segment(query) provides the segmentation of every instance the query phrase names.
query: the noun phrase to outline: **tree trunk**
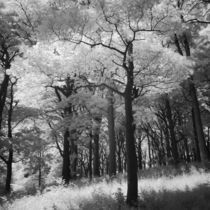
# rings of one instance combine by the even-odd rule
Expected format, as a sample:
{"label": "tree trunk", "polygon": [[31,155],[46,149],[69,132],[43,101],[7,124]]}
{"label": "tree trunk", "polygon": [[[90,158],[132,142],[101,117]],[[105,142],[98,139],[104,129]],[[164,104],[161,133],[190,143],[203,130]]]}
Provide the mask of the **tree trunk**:
{"label": "tree trunk", "polygon": [[186,160],[189,164],[190,160],[190,156],[188,144],[187,137],[183,135],[182,138],[183,136],[185,150],[186,156]]}
{"label": "tree trunk", "polygon": [[110,159],[106,158],[106,165],[105,169],[106,171],[106,175],[109,175],[109,160]]}
{"label": "tree trunk", "polygon": [[120,147],[117,153],[118,157],[118,173],[122,173],[123,172],[122,165],[121,152]]}
{"label": "tree trunk", "polygon": [[187,136],[184,134],[184,130],[188,129],[183,125],[187,124],[183,121],[185,121],[183,118],[182,114],[179,111],[177,114],[178,120],[178,124],[181,129],[179,132],[180,136],[180,141],[183,140],[184,146],[183,151],[184,149],[184,156],[186,157],[183,159],[189,163],[190,161],[190,154],[189,149]]}
{"label": "tree trunk", "polygon": [[1,85],[0,94],[0,129],[1,131],[2,121],[3,120],[2,117],[4,108],[6,100],[8,86],[9,84],[9,75],[5,74],[4,79]]}
{"label": "tree trunk", "polygon": [[164,130],[165,141],[166,147],[166,151],[167,163],[169,159],[170,161],[171,157],[171,151],[170,147],[169,134],[168,127],[167,124]]}
{"label": "tree trunk", "polygon": [[[10,142],[9,155],[8,159],[6,163],[7,167],[7,171],[6,180],[5,191],[7,194],[11,192],[11,187],[12,175],[12,171],[13,155],[13,146],[11,142]],[[16,82],[13,84],[11,84],[10,96],[10,100],[8,114],[8,137],[10,140],[11,141],[12,139],[12,122],[13,106],[14,96],[13,87]],[[9,81],[9,75],[8,77],[8,83]],[[8,87],[8,84],[7,85]],[[7,93],[7,90],[6,91]]]}
{"label": "tree trunk", "polygon": [[7,169],[6,182],[5,189],[5,193],[8,194],[11,192],[11,188],[12,174],[12,170],[13,154],[13,150],[11,147],[9,150],[9,156],[6,166],[7,164]]}
{"label": "tree trunk", "polygon": [[68,129],[66,129],[64,135],[64,141],[63,158],[63,163],[62,174],[62,178],[65,184],[69,184],[70,178],[71,180],[70,169],[70,157],[69,140],[69,133]]}
{"label": "tree trunk", "polygon": [[71,132],[70,139],[70,158],[71,178],[76,179],[77,173],[78,156],[78,149],[76,141],[76,137],[77,135],[76,130],[72,130]]}
{"label": "tree trunk", "polygon": [[138,166],[139,170],[142,170],[143,166],[142,168],[142,152],[141,143],[141,139],[139,139],[138,144]]}
{"label": "tree trunk", "polygon": [[125,98],[125,106],[126,126],[126,142],[127,162],[127,179],[128,183],[127,194],[127,199],[126,201],[129,206],[137,206],[138,190],[137,167],[137,160],[135,143],[134,132],[133,120],[132,101],[133,80],[133,74],[134,66],[132,58],[133,52],[133,45],[131,42],[128,47],[128,58],[129,56],[128,63],[128,68],[126,69],[127,73],[127,81],[124,100]]}
{"label": "tree trunk", "polygon": [[209,155],[210,153],[210,129],[208,126],[207,131],[207,137],[206,141],[207,143],[206,142],[208,153]]}
{"label": "tree trunk", "polygon": [[93,135],[94,147],[94,151],[93,168],[93,175],[97,177],[101,176],[100,175],[100,163],[99,146],[99,138],[100,128],[101,120],[102,120],[101,116],[97,116],[99,117],[95,117],[95,119],[94,119],[97,123],[98,124],[94,131]]}
{"label": "tree trunk", "polygon": [[124,135],[122,129],[119,130],[118,141],[118,149],[117,153],[118,157],[118,173],[122,173],[123,171],[123,149],[124,139]]}
{"label": "tree trunk", "polygon": [[160,136],[161,150],[161,163],[162,165],[166,165],[166,159],[167,159],[164,145],[164,141],[163,132],[162,128],[160,128]]}
{"label": "tree trunk", "polygon": [[127,171],[127,155],[125,149],[123,152],[123,169],[126,174]]}
{"label": "tree trunk", "polygon": [[114,96],[112,91],[110,90],[109,90],[107,98],[108,102],[108,124],[109,142],[109,176],[111,177],[115,175],[116,175],[116,148],[115,131],[115,127],[114,110]]}
{"label": "tree trunk", "polygon": [[199,104],[198,102],[196,89],[193,82],[192,78],[188,80],[190,93],[192,100],[193,111],[194,117],[195,126],[197,135],[200,152],[200,156],[202,164],[206,167],[208,167],[208,163],[209,161],[207,148],[206,148],[204,135],[203,128],[202,124],[200,111]]}
{"label": "tree trunk", "polygon": [[92,179],[92,134],[90,134],[89,149],[89,177],[91,181]]}
{"label": "tree trunk", "polygon": [[177,144],[176,139],[174,127],[174,123],[172,117],[172,113],[170,104],[168,96],[166,94],[165,101],[166,109],[166,113],[168,121],[169,129],[171,140],[172,153],[174,161],[174,164],[177,165],[179,161],[178,152]]}
{"label": "tree trunk", "polygon": [[97,177],[98,176],[100,176],[100,162],[99,147],[99,134],[95,133],[97,134],[94,134],[93,138],[94,142],[94,153],[93,168],[93,175]]}
{"label": "tree trunk", "polygon": [[38,184],[40,189],[41,189],[42,183],[42,154],[40,150],[39,158],[38,173]]}
{"label": "tree trunk", "polygon": [[[148,146],[148,150],[149,162],[149,168],[151,168],[152,159],[151,156],[151,146],[149,134],[147,133]],[[149,132],[149,131],[148,130],[148,132]]]}

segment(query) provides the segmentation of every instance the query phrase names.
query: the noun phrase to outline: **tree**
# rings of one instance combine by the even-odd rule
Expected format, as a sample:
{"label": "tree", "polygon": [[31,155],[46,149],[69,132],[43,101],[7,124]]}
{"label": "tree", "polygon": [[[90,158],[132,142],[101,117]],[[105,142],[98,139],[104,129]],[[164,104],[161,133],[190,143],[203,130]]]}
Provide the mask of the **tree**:
{"label": "tree", "polygon": [[[194,76],[194,71],[193,74],[188,78],[187,83],[188,88],[192,103],[193,112],[194,120],[196,131],[196,137],[197,135],[200,150],[200,154],[201,160],[204,165],[204,166],[208,167],[209,158],[208,155],[205,143],[203,128],[201,118],[201,114],[198,99],[196,86]],[[200,10],[204,9],[205,8],[197,6],[194,9],[192,4],[191,6],[192,9],[191,11],[193,10],[195,13],[193,14],[194,18],[190,17],[187,18],[190,18],[186,21],[185,19],[188,17],[184,17],[182,16],[180,17],[182,22],[192,23],[193,25],[188,26],[188,30],[183,30],[179,37],[175,34],[175,44],[177,48],[178,53],[183,56],[184,54],[188,57],[192,56],[191,55],[191,46],[194,42],[190,39],[192,38],[192,34],[197,34],[200,28],[199,24],[198,26],[193,28],[194,23],[198,23],[203,24],[204,22],[208,23],[205,21],[201,21],[200,18]],[[184,8],[185,2],[183,2],[182,6],[178,7],[180,9]],[[189,12],[189,16],[191,15]]]}
{"label": "tree", "polygon": [[[67,185],[72,177],[72,173],[70,170],[71,163],[70,162],[70,154],[72,154],[72,155],[77,152],[74,145],[74,140],[72,136],[74,135],[73,131],[69,130],[68,126],[68,124],[64,130],[64,134],[63,153],[62,152],[63,161],[62,176],[65,183]],[[62,87],[56,86],[52,86],[54,89],[59,102],[62,102],[62,98],[64,97],[67,98],[69,97],[76,92],[75,90],[74,79],[72,79],[68,76],[64,81],[65,83]],[[63,109],[63,113],[64,121],[66,117],[71,117],[74,111],[74,108],[71,103],[66,103],[68,104],[65,104]]]}
{"label": "tree", "polygon": [[13,95],[14,89],[13,91],[15,83],[16,85],[16,80],[13,84],[10,80],[11,84],[11,87],[9,100],[10,100],[8,109],[7,122],[8,126],[7,130],[8,144],[8,158],[4,158],[6,157],[2,155],[0,155],[0,157],[5,163],[7,167],[7,173],[6,177],[5,192],[6,194],[10,193],[11,189],[12,172],[13,154],[13,150],[12,137],[13,139],[12,130],[12,117],[13,111],[14,93]]}
{"label": "tree", "polygon": [[[141,84],[135,84],[140,77],[139,75],[141,71],[149,69],[149,65],[136,65],[140,50],[138,41],[149,32],[161,32],[159,25],[160,25],[165,18],[157,19],[152,18],[153,21],[148,26],[146,23],[153,15],[152,7],[156,3],[151,1],[141,2],[134,0],[130,2],[122,1],[114,2],[110,1],[92,2],[91,3],[88,8],[86,7],[79,9],[74,4],[70,4],[70,7],[62,7],[62,4],[56,6],[57,10],[53,12],[49,13],[49,28],[54,38],[58,38],[61,40],[77,44],[90,46],[97,53],[107,53],[112,59],[107,59],[109,63],[107,68],[105,63],[105,70],[111,70],[111,72],[120,72],[120,76],[125,76],[126,79],[121,81],[116,79],[116,74],[113,78],[114,82],[118,84],[123,90],[121,91],[112,87],[105,82],[98,84],[89,81],[87,77],[85,77],[84,81],[88,86],[97,87],[106,87],[124,98],[126,122],[126,149],[128,173],[128,180],[127,203],[132,206],[136,204],[138,195],[137,182],[137,161],[135,143],[133,119],[133,114],[132,101],[142,93],[142,89],[148,87],[152,84],[154,85],[161,81],[160,77],[155,81],[151,79],[145,83]],[[70,14],[75,21],[70,23],[63,19],[64,12]],[[55,19],[55,12],[58,20],[51,22],[52,14]],[[156,56],[154,56],[154,60],[159,57],[156,51]],[[99,65],[92,65],[92,69]],[[62,19],[62,25],[58,24]],[[161,70],[160,65],[157,69]],[[90,64],[95,62],[91,60]],[[111,63],[113,67],[109,68]],[[86,10],[86,14],[82,12]],[[144,79],[139,80],[143,81]]]}
{"label": "tree", "polygon": [[[51,145],[51,142],[46,139],[44,139],[46,136],[45,131],[40,129],[39,124],[40,126],[40,119],[34,119],[32,118],[27,120],[27,126],[23,122],[22,128],[17,132],[16,132],[15,136],[20,142],[21,140],[20,145],[18,149],[20,158],[22,162],[24,165],[24,169],[26,172],[25,174],[31,175],[35,175],[36,181],[37,179],[37,184],[39,189],[42,190],[45,184],[44,179],[49,171],[50,166],[49,165],[52,159],[52,154],[48,151]],[[43,120],[41,120],[41,123],[43,123]]]}
{"label": "tree", "polygon": [[[132,102],[134,98],[141,94],[141,90],[146,86],[148,86],[152,83],[151,81],[145,84],[140,84],[140,89],[135,84],[135,78],[142,71],[141,66],[139,71],[135,65],[135,47],[137,46],[136,41],[138,41],[138,34],[146,32],[156,31],[156,28],[142,28],[140,25],[140,21],[151,7],[150,3],[145,3],[145,4],[134,1],[131,3],[120,2],[116,3],[107,3],[105,2],[98,5],[98,6],[102,13],[99,13],[100,21],[96,23],[98,29],[94,32],[82,31],[81,39],[74,41],[91,46],[93,48],[98,46],[111,51],[111,53],[120,59],[113,59],[113,63],[121,70],[126,77],[124,93],[105,84],[101,84],[100,86],[104,86],[124,97],[126,126],[126,143],[128,175],[128,180],[127,203],[132,206],[136,204],[138,191],[137,186],[137,161],[135,145]],[[140,7],[143,8],[140,13],[138,13],[133,16],[133,9],[136,9]],[[122,85],[122,81],[118,83]],[[115,78],[114,81],[118,81]],[[134,91],[135,87],[137,91]]]}
{"label": "tree", "polygon": [[27,147],[27,143],[26,145],[24,141],[19,141],[22,140],[22,135],[20,138],[18,129],[24,122],[27,118],[36,118],[37,116],[37,110],[24,107],[25,108],[18,106],[18,102],[15,98],[16,86],[17,80],[16,78],[12,78],[11,80],[10,78],[10,88],[7,90],[9,91],[5,108],[6,114],[4,111],[4,119],[3,123],[4,127],[3,126],[4,132],[2,138],[3,141],[0,142],[1,147],[0,148],[0,158],[6,165],[6,170],[5,193],[7,194],[11,192],[11,186],[13,171],[12,169],[13,163],[17,162],[22,156]]}
{"label": "tree", "polygon": [[19,46],[21,42],[20,38],[17,35],[18,30],[16,27],[16,23],[15,14],[13,13],[8,13],[8,14],[3,11],[2,11],[4,7],[1,5],[0,11],[0,15],[2,20],[1,22],[0,41],[0,59],[3,77],[3,80],[1,84],[0,93],[0,127],[1,129],[2,119],[3,121],[2,116],[6,100],[8,87],[9,85],[10,76],[7,72],[11,67],[11,65],[15,58],[19,55],[20,55],[19,50]]}

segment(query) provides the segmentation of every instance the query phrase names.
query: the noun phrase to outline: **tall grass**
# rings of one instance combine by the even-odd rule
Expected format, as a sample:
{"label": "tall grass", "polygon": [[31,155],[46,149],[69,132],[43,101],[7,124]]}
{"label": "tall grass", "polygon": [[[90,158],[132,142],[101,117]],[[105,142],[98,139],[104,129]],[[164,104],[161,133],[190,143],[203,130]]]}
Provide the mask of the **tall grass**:
{"label": "tall grass", "polygon": [[[121,177],[110,182],[105,179],[91,184],[75,185],[70,185],[69,187],[59,186],[52,186],[45,189],[43,193],[39,193],[34,196],[25,196],[19,199],[15,199],[12,203],[7,203],[4,208],[10,210],[79,210],[77,209],[86,210],[125,210],[129,208],[125,204],[125,197],[127,188],[125,179]],[[168,175],[164,176],[158,176],[147,178],[145,176],[140,178],[138,183],[139,193],[139,209],[150,210],[210,210],[210,173],[194,170],[187,174],[181,173],[178,175],[173,177]]]}

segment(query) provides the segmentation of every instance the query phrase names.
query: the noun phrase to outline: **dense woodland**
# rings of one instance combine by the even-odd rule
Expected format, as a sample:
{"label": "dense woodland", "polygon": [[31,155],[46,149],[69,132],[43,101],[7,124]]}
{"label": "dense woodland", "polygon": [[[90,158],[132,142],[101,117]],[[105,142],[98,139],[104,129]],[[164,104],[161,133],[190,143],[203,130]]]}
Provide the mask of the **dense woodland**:
{"label": "dense woodland", "polygon": [[13,190],[14,171],[18,171],[16,165],[23,168],[22,177],[34,177],[36,188],[44,189],[47,184],[52,183],[61,178],[65,185],[84,177],[90,179],[106,175],[113,179],[119,174],[125,173],[127,178],[127,192],[126,201],[129,206],[136,206],[138,197],[138,175],[144,169],[170,165],[176,167],[181,164],[198,162],[208,170],[210,166],[210,34],[210,1],[206,0],[53,0],[46,1],[23,0],[11,0],[1,4],[0,11],[0,84],[0,186],[2,194],[10,194]]}

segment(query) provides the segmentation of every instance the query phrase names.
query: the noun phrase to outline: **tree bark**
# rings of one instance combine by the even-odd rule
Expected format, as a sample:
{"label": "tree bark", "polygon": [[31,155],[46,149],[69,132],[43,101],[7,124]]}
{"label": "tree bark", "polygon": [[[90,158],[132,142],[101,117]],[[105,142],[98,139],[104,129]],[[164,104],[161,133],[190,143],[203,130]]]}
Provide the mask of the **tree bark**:
{"label": "tree bark", "polygon": [[193,111],[195,126],[197,134],[199,148],[200,150],[200,156],[202,164],[206,167],[208,167],[208,164],[209,160],[207,148],[206,148],[204,135],[203,128],[202,124],[200,111],[199,104],[198,102],[196,89],[193,82],[192,78],[190,79],[188,79],[188,81],[190,93],[192,100]]}
{"label": "tree bark", "polygon": [[178,124],[181,129],[179,132],[180,136],[180,141],[183,140],[184,145],[185,161],[187,161],[189,164],[190,160],[190,153],[188,143],[188,139],[186,135],[184,134],[184,130],[186,130],[186,127],[183,125],[187,124],[183,121],[185,121],[183,118],[182,114],[179,112],[177,112]]}
{"label": "tree bark", "polygon": [[100,162],[99,147],[99,134],[94,134],[93,141],[94,139],[94,152],[93,167],[93,174],[95,177],[100,176]]}
{"label": "tree bark", "polygon": [[93,150],[94,154],[93,165],[93,174],[95,177],[99,177],[100,175],[100,162],[99,145],[99,140],[100,128],[101,120],[102,120],[101,116],[98,116],[97,118],[96,116],[94,120],[96,121],[97,125],[93,132],[93,136],[94,146]]}
{"label": "tree bark", "polygon": [[190,156],[188,144],[188,140],[186,136],[183,135],[182,137],[183,137],[184,144],[186,156],[186,160],[189,164],[190,160]]}
{"label": "tree bark", "polygon": [[[151,166],[152,161],[151,154],[151,146],[149,134],[147,133],[148,146],[148,150],[149,162],[149,168],[151,168],[152,164]],[[148,132],[149,132],[149,131],[148,130]]]}
{"label": "tree bark", "polygon": [[109,142],[109,176],[111,177],[116,175],[116,148],[115,131],[115,127],[114,110],[114,96],[112,91],[110,90],[108,90],[108,94],[107,98],[108,102],[108,124]]}
{"label": "tree bark", "polygon": [[13,150],[11,147],[9,150],[9,156],[8,160],[6,164],[7,168],[6,181],[5,189],[5,193],[8,194],[11,192],[11,188],[12,174],[12,170],[13,154]]}
{"label": "tree bark", "polygon": [[207,137],[206,142],[208,153],[209,155],[210,153],[210,129],[208,126],[207,131]]}
{"label": "tree bark", "polygon": [[92,179],[92,133],[90,134],[89,149],[89,177],[91,181]]}
{"label": "tree bark", "polygon": [[[11,187],[12,175],[12,171],[13,155],[13,147],[12,142],[10,142],[9,155],[8,160],[6,162],[7,168],[6,183],[5,187],[5,191],[7,194],[11,192]],[[13,84],[11,84],[10,96],[10,100],[8,114],[8,137],[10,140],[11,141],[13,136],[12,135],[12,122],[13,106],[14,96],[13,87],[15,83]],[[8,83],[9,81],[9,76],[8,78]],[[8,84],[7,85],[8,87]],[[6,98],[5,99],[6,101]]]}
{"label": "tree bark", "polygon": [[76,134],[77,136],[76,130],[72,130],[71,132],[70,139],[70,164],[71,178],[76,179],[77,173],[78,156],[78,147],[76,141]]}
{"label": "tree bark", "polygon": [[39,154],[39,158],[38,173],[38,184],[40,189],[41,189],[42,183],[42,153],[40,150]]}
{"label": "tree bark", "polygon": [[143,166],[142,168],[142,152],[141,143],[141,139],[139,139],[138,144],[138,166],[139,170],[142,170]]}
{"label": "tree bark", "polygon": [[123,151],[124,139],[125,141],[124,136],[124,134],[122,129],[119,130],[117,145],[118,144],[117,156],[118,158],[118,173],[122,173],[123,171]]}
{"label": "tree bark", "polygon": [[125,100],[125,106],[126,126],[126,142],[127,162],[127,179],[128,183],[127,194],[127,199],[126,201],[129,206],[137,206],[138,190],[137,167],[137,160],[135,143],[134,132],[133,120],[132,101],[132,93],[134,80],[133,82],[133,76],[134,66],[132,58],[133,54],[133,45],[131,42],[128,46],[128,58],[129,56],[128,63],[128,68],[126,69],[127,73],[127,81],[124,100]]}
{"label": "tree bark", "polygon": [[174,126],[174,122],[172,118],[172,113],[170,104],[168,96],[165,97],[166,113],[168,121],[169,128],[171,140],[172,154],[174,160],[174,164],[177,165],[179,161],[178,151],[176,138],[175,133]]}
{"label": "tree bark", "polygon": [[64,133],[64,140],[63,157],[63,163],[62,174],[62,178],[65,184],[69,184],[70,178],[71,180],[70,167],[70,157],[69,140],[69,135],[70,137],[69,132],[67,128]]}
{"label": "tree bark", "polygon": [[167,160],[165,149],[164,143],[163,130],[164,129],[160,128],[160,136],[161,150],[161,163],[162,165],[166,165],[166,158]]}
{"label": "tree bark", "polygon": [[0,129],[1,131],[2,121],[3,119],[2,118],[3,112],[5,105],[7,95],[7,91],[9,84],[9,75],[5,74],[4,79],[1,85],[0,94]]}

